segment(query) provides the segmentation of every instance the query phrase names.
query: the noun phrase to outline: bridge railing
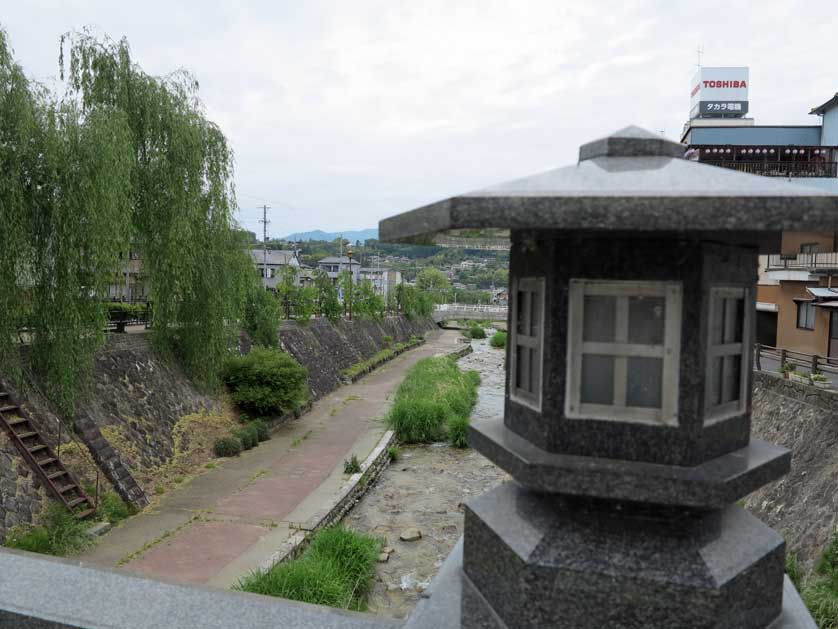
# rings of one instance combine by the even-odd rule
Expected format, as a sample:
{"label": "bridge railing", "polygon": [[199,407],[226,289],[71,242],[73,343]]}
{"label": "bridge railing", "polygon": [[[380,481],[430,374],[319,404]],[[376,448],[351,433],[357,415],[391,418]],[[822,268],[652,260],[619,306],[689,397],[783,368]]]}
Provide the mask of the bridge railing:
{"label": "bridge railing", "polygon": [[508,306],[497,306],[478,304],[480,305],[458,304],[454,304],[439,304],[435,305],[435,310],[446,312],[454,311],[461,312],[478,312],[498,314],[504,314],[508,312]]}

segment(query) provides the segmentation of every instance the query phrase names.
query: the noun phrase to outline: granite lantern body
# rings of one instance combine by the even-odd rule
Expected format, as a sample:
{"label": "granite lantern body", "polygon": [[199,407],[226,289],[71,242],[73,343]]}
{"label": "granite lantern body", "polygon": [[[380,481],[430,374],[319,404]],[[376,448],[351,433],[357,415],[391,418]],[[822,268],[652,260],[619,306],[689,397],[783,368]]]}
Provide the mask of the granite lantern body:
{"label": "granite lantern body", "polygon": [[783,608],[784,542],[779,535],[735,504],[740,498],[789,471],[790,452],[750,437],[750,404],[757,254],[777,245],[782,229],[833,230],[838,222],[838,197],[781,182],[682,160],[684,147],[633,127],[581,147],[579,164],[451,199],[382,221],[382,240],[431,243],[440,234],[494,238],[507,229],[511,242],[505,417],[471,425],[470,444],[509,473],[515,480],[467,503],[464,538],[462,626],[527,627],[763,627],[793,620]]}

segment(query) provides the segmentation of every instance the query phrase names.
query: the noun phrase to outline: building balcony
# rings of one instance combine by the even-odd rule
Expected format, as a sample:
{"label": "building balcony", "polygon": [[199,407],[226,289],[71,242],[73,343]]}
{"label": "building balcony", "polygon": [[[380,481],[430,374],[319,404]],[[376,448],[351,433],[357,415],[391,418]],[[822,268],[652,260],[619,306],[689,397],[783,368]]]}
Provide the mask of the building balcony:
{"label": "building balcony", "polygon": [[706,160],[701,160],[701,163],[757,175],[778,177],[801,178],[838,178],[838,162],[788,162],[763,160],[757,161],[748,161],[728,160],[724,161]]}
{"label": "building balcony", "polygon": [[838,252],[823,252],[821,253],[802,253],[794,255],[769,255],[765,269],[767,272],[776,271],[800,271],[809,272],[838,270]]}

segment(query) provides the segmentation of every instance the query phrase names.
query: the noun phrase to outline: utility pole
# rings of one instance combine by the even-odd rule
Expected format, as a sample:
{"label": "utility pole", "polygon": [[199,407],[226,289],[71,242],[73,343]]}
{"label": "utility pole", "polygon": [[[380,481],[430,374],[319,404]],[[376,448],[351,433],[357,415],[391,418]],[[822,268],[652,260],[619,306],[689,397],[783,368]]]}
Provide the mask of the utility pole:
{"label": "utility pole", "polygon": [[270,221],[267,218],[267,211],[271,207],[263,204],[263,218],[259,221],[263,223],[263,283],[266,290],[268,286],[267,280],[268,278],[267,259],[267,227]]}

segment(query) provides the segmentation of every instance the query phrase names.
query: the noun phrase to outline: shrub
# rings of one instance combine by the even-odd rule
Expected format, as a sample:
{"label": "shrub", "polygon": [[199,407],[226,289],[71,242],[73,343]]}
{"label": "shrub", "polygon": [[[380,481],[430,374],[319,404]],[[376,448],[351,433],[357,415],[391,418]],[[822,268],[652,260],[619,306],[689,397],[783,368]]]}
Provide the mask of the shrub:
{"label": "shrub", "polygon": [[469,418],[457,415],[453,415],[448,418],[447,425],[447,437],[449,442],[453,447],[460,448],[468,448],[467,434],[469,422]]}
{"label": "shrub", "polygon": [[136,508],[131,505],[126,503],[114,492],[109,491],[100,497],[98,508],[98,515],[113,525],[114,524],[136,514]]}
{"label": "shrub", "polygon": [[86,533],[89,522],[77,520],[63,505],[52,501],[41,516],[39,526],[20,526],[12,528],[9,532],[5,543],[7,547],[33,552],[58,556],[65,556],[80,552],[91,544],[92,540]]}
{"label": "shrub", "polygon": [[229,437],[223,437],[218,439],[214,442],[213,449],[214,454],[218,457],[230,457],[237,456],[242,452],[243,446],[241,442],[236,438],[231,436]]}
{"label": "shrub", "polygon": [[284,411],[291,410],[307,399],[308,393],[306,383],[307,371],[291,356],[284,352],[261,347],[254,347],[248,355],[232,357],[226,362],[223,374],[224,381],[230,388],[234,400],[243,410],[259,415],[280,414]]}
{"label": "shrub", "polygon": [[382,340],[386,347],[393,343],[393,337],[389,335],[382,336]]}
{"label": "shrub", "polygon": [[491,346],[497,348],[504,348],[506,345],[507,333],[502,331],[497,331],[492,336],[489,341]]}
{"label": "shrub", "polygon": [[430,442],[442,439],[454,421],[454,431],[462,429],[454,419],[459,418],[466,423],[477,398],[477,389],[480,379],[476,371],[462,372],[453,360],[444,357],[422,359],[413,366],[397,390],[393,406],[388,417],[388,423],[402,443]]}
{"label": "shrub", "polygon": [[468,331],[468,336],[473,339],[486,339],[486,333],[483,327],[481,327],[478,325],[471,325]]}
{"label": "shrub", "polygon": [[249,450],[259,444],[258,432],[252,426],[247,426],[234,432],[234,437],[240,441],[244,449],[245,450]]}
{"label": "shrub", "polygon": [[366,599],[370,591],[376,559],[381,549],[381,541],[371,536],[357,533],[339,525],[316,532],[307,550],[298,559],[277,564],[267,571],[254,572],[241,580],[234,589],[334,607],[363,611],[366,607]]}
{"label": "shrub", "polygon": [[353,453],[350,459],[344,461],[344,474],[353,474],[361,472],[361,466],[359,461],[356,455]]}
{"label": "shrub", "polygon": [[266,441],[270,439],[270,434],[267,425],[261,420],[255,420],[250,423],[250,425],[256,433],[259,442]]}
{"label": "shrub", "polygon": [[388,453],[389,461],[394,462],[398,460],[401,456],[401,452],[399,447],[395,445],[388,446]]}

